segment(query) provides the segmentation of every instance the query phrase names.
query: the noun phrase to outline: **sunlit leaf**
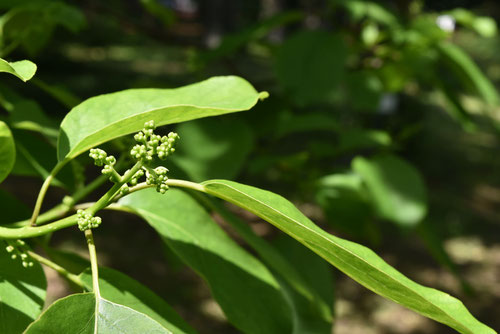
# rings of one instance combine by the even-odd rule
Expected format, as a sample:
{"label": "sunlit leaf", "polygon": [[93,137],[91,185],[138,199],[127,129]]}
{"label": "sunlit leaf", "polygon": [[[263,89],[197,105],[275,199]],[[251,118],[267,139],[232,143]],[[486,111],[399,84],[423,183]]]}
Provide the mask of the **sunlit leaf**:
{"label": "sunlit leaf", "polygon": [[165,328],[148,316],[133,309],[119,304],[114,303],[101,297],[96,297],[94,293],[85,293],[81,294],[76,294],[60,299],[53,304],[34,322],[26,330],[25,334],[69,333],[90,334],[131,334],[140,333],[163,334],[171,334],[175,332]]}
{"label": "sunlit leaf", "polygon": [[72,158],[93,147],[118,137],[138,131],[142,129],[146,121],[153,120],[157,126],[182,122],[194,119],[247,110],[253,107],[259,99],[266,97],[267,93],[258,93],[248,82],[241,78],[233,76],[215,77],[202,82],[175,89],[133,89],[102,95],[88,99],[72,109],[62,121],[58,144],[58,157],[59,161]]}
{"label": "sunlit leaf", "polygon": [[9,73],[19,78],[25,82],[32,78],[36,72],[37,66],[32,62],[27,60],[23,60],[14,62],[8,62],[0,58],[0,72],[4,72]]}
{"label": "sunlit leaf", "polygon": [[271,192],[226,180],[212,180],[202,183],[206,192],[239,206],[253,213],[277,227],[303,244],[358,282],[371,290],[384,297],[399,303],[425,316],[445,324],[462,333],[471,334],[493,334],[495,331],[476,320],[468,311],[460,301],[443,292],[420,285],[409,279],[385,262],[371,250],[361,245],[334,236],[322,230],[306,217],[292,204],[284,198]]}
{"label": "sunlit leaf", "polygon": [[[109,268],[99,268],[99,283],[100,293],[102,297],[112,302],[129,307],[150,317],[165,327],[176,333],[195,333],[195,331],[176,313],[172,307],[150,290],[136,281],[122,273]],[[92,290],[92,274],[90,268],[81,274],[80,276],[85,285],[88,290]]]}

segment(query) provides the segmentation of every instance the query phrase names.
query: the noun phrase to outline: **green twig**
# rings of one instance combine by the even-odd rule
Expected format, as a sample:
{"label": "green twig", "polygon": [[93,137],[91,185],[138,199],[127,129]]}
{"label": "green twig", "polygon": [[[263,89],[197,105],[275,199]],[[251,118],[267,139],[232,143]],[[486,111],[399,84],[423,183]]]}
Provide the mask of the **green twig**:
{"label": "green twig", "polygon": [[98,323],[98,318],[100,298],[99,279],[98,272],[98,268],[97,255],[94,241],[92,231],[91,229],[85,230],[85,235],[87,242],[88,246],[91,265],[92,274],[93,290],[96,298],[95,305],[95,323],[94,332],[97,333]]}
{"label": "green twig", "polygon": [[44,257],[43,257],[36,253],[31,251],[27,251],[28,255],[32,258],[36,260],[46,266],[58,272],[59,274],[75,284],[83,289],[85,288],[85,287],[79,276],[76,275],[71,273],[64,268],[48,259]]}
{"label": "green twig", "polygon": [[42,185],[36,201],[33,213],[30,221],[32,226],[36,226],[36,221],[40,212],[43,201],[47,191],[51,183],[55,176],[66,164],[69,160],[65,160],[58,163],[51,172]]}
{"label": "green twig", "polygon": [[89,254],[91,263],[92,276],[93,282],[93,291],[96,295],[97,298],[100,298],[100,294],[98,276],[98,266],[96,250],[94,241],[92,231],[91,229],[87,229],[86,231],[85,229],[85,235],[89,250]]}

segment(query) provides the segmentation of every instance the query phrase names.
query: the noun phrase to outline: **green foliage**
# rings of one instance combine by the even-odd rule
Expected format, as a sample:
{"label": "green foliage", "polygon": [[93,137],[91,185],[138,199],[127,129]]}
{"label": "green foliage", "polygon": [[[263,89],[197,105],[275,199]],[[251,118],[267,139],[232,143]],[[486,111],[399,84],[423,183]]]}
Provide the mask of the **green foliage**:
{"label": "green foliage", "polygon": [[14,141],[11,133],[8,127],[4,122],[0,121],[0,182],[4,180],[11,171],[15,161],[16,152],[15,147]]}
{"label": "green foliage", "polygon": [[[69,296],[61,299],[56,302],[40,316],[41,317],[31,324],[26,331],[25,334],[48,333],[73,333],[92,334],[103,333],[139,333],[146,332],[162,334],[174,333],[166,329],[153,319],[128,307],[111,302],[104,298],[98,297],[93,293],[84,293]],[[66,320],[71,318],[71,322]]]}
{"label": "green foliage", "polygon": [[[250,109],[261,99],[265,97],[268,93],[258,93],[246,80],[236,77],[218,77],[185,87],[174,89],[134,89],[100,96],[88,99],[71,110],[62,122],[58,142],[58,155],[59,161],[70,159],[95,146],[118,137],[141,130],[145,121],[152,120],[158,126],[186,121],[198,118],[218,115]],[[106,117],[101,117],[103,111],[106,111]]]}
{"label": "green foliage", "polygon": [[12,74],[19,78],[25,82],[31,79],[34,75],[37,69],[36,65],[30,61],[24,60],[13,62],[8,62],[0,58],[0,72],[4,72]]}
{"label": "green foliage", "polygon": [[225,180],[214,180],[202,183],[207,193],[221,198],[239,206],[253,213],[272,224],[299,241],[323,258],[358,282],[374,292],[403,305],[434,320],[444,323],[462,333],[495,333],[493,330],[476,320],[467,310],[460,301],[445,293],[419,285],[406,277],[389,265],[368,248],[334,236],[322,230],[306,217],[288,201],[282,197],[271,192]]}
{"label": "green foliage", "polygon": [[281,291],[278,283],[271,273],[261,262],[230,239],[197,202],[179,190],[173,189],[161,197],[153,191],[147,190],[131,194],[120,200],[119,204],[132,210],[146,220],[162,237],[165,243],[184,261],[200,275],[209,285],[213,295],[231,323],[244,332],[251,333],[267,333],[290,332],[292,328],[290,310]]}
{"label": "green foliage", "polygon": [[[99,268],[99,284],[102,297],[117,304],[129,307],[150,317],[166,328],[175,333],[196,333],[174,310],[174,309],[152,291],[124,274],[109,268]],[[90,268],[81,273],[80,276],[86,288],[90,291],[92,288],[92,274]]]}
{"label": "green foliage", "polygon": [[2,297],[0,304],[2,311],[0,314],[0,328],[2,333],[21,333],[40,313],[44,304],[47,284],[41,265],[37,262],[32,266],[27,268],[23,266],[21,261],[11,258],[14,254],[6,250],[7,244],[2,241],[0,243],[0,294]]}
{"label": "green foliage", "polygon": [[355,158],[352,163],[353,170],[360,175],[365,184],[373,202],[375,209],[381,217],[402,225],[407,226],[415,225],[425,217],[427,210],[427,197],[425,185],[419,172],[409,163],[395,156],[389,155],[381,155],[369,160],[361,157]]}
{"label": "green foliage", "polygon": [[[454,42],[453,29],[438,20],[454,19],[459,26],[487,38],[497,34],[495,21],[461,8],[442,13],[424,12],[420,1],[412,1],[405,10],[365,0],[331,0],[319,13],[290,10],[263,15],[263,20],[221,38],[219,45],[209,50],[189,49],[175,61],[176,47],[161,43],[162,52],[169,54],[156,69],[154,56],[141,64],[138,43],[156,43],[142,32],[158,29],[178,29],[176,11],[159,1],[141,0],[143,12],[159,20],[143,26],[140,20],[124,15],[128,7],[113,1],[116,17],[99,28],[99,39],[94,42],[91,30],[80,43],[67,42],[70,37],[59,31],[63,42],[45,55],[37,56],[60,25],[74,34],[85,27],[88,4],[77,8],[62,1],[28,0],[0,3],[0,55],[30,55],[41,67],[50,66],[51,58],[66,72],[60,58],[80,63],[84,73],[95,65],[126,89],[81,100],[77,96],[90,96],[107,85],[70,71],[75,77],[53,85],[43,72],[33,79],[38,66],[27,60],[12,62],[0,59],[0,72],[10,73],[25,82],[4,76],[14,84],[0,85],[0,180],[11,186],[22,177],[33,176],[44,179],[30,220],[28,207],[14,195],[0,189],[2,213],[0,232],[0,333],[196,333],[197,322],[189,323],[174,310],[175,299],[159,294],[115,269],[99,267],[93,233],[109,232],[125,236],[121,242],[106,245],[124,255],[135,238],[124,223],[119,234],[111,221],[99,230],[101,210],[110,209],[141,217],[163,241],[168,257],[189,268],[204,281],[214,301],[220,306],[228,323],[243,333],[331,333],[336,319],[333,267],[338,269],[369,290],[465,334],[496,333],[476,319],[459,300],[443,292],[423,286],[404,276],[362,242],[380,243],[385,227],[412,236],[416,231],[439,262],[458,277],[459,272],[438,237],[439,220],[427,217],[433,207],[432,185],[424,171],[403,158],[428,121],[429,113],[443,108],[467,130],[476,130],[484,123],[497,123],[487,112],[479,117],[465,100],[473,95],[484,110],[496,107],[500,101],[495,86],[466,52]],[[50,246],[52,234],[69,227],[86,237],[90,260]],[[40,263],[53,269],[69,281],[74,293],[45,306],[46,282]],[[270,103],[257,103],[269,96],[239,76],[219,76],[178,88],[134,88],[149,85],[172,87],[214,75],[227,74],[227,69],[248,76],[252,82],[273,92]],[[314,223],[289,200],[272,192],[225,179],[242,179],[258,186],[279,189],[296,203],[304,202],[313,206]],[[43,200],[51,185],[63,188],[67,196],[46,212]],[[99,44],[123,26],[134,33],[113,41],[125,45],[107,47]],[[139,76],[120,82],[120,62]],[[96,169],[87,168],[92,162],[101,169],[101,176],[86,180]],[[358,244],[336,236],[339,231],[357,239]],[[61,107],[71,108],[59,124],[58,113]],[[149,70],[161,84],[143,77]],[[254,109],[242,116],[225,115]],[[123,220],[131,216],[113,212]],[[154,37],[165,42],[157,30]],[[36,253],[41,247],[47,258]],[[190,304],[189,313],[199,309]]]}
{"label": "green foliage", "polygon": [[278,52],[276,60],[276,70],[277,78],[283,87],[287,89],[292,99],[297,103],[301,105],[325,101],[334,91],[338,86],[341,81],[344,74],[344,65],[348,53],[341,36],[323,32],[302,32],[289,38]]}

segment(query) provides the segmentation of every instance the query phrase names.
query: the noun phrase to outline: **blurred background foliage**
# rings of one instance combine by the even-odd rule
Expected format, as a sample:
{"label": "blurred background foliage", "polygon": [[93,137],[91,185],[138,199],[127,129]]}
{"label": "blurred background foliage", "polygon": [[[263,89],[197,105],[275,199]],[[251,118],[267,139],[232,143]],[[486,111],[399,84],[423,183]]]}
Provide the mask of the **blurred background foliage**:
{"label": "blurred background foliage", "polygon": [[[59,121],[76,103],[95,95],[136,87],[175,87],[217,75],[241,75],[260,90],[270,91],[270,97],[250,112],[189,122],[174,127],[182,139],[170,169],[174,174],[198,181],[214,178],[233,179],[275,191],[291,199],[328,231],[364,243],[384,254],[386,259],[414,279],[460,296],[478,318],[494,328],[500,328],[500,275],[499,207],[500,203],[500,111],[498,89],[500,82],[500,40],[497,30],[500,6],[496,1],[346,0],[238,0],[166,0],[106,1],[0,0],[0,54],[7,60],[31,59],[38,65],[38,73],[28,86],[6,77],[0,85],[0,115],[13,129],[18,153],[13,175],[0,188],[1,203],[10,207],[8,220],[13,221],[27,216],[41,181],[56,163],[55,144]],[[359,290],[357,286],[336,275],[336,328],[338,333],[447,333],[447,329]],[[157,292],[173,294],[181,313],[197,309],[189,316],[210,332],[235,332],[198,294],[163,287],[164,271],[133,271],[128,263],[120,261],[109,246],[109,261],[142,281],[148,282]],[[251,217],[245,217],[258,234],[273,240],[298,264],[309,265],[320,291],[330,291],[331,273],[284,239]],[[71,191],[80,187],[94,172],[84,156],[61,172],[54,185]],[[171,252],[160,250],[168,258],[174,281],[188,289],[201,284],[189,275]],[[110,150],[127,147],[127,138],[112,143]],[[64,190],[53,193],[54,200],[63,197]],[[55,238],[55,244],[67,241]],[[6,194],[7,189],[19,198]]]}

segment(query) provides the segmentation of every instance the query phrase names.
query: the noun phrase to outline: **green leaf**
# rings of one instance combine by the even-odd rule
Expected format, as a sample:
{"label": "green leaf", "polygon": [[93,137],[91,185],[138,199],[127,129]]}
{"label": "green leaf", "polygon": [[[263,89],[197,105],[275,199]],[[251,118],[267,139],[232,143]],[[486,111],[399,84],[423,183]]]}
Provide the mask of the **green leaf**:
{"label": "green leaf", "polygon": [[67,108],[71,109],[81,102],[81,99],[68,89],[68,88],[61,85],[55,85],[49,84],[35,77],[32,82],[34,84],[58,101]]}
{"label": "green leaf", "polygon": [[132,89],[90,98],[72,109],[62,121],[58,144],[58,157],[59,161],[72,158],[93,147],[118,137],[138,131],[142,129],[146,121],[153,120],[158,126],[186,121],[194,119],[247,110],[253,107],[259,99],[267,97],[267,92],[258,93],[245,79],[233,76],[216,77],[191,85],[175,89]]}
{"label": "green leaf", "polygon": [[422,178],[418,170],[413,166],[404,160],[393,155],[387,154],[374,157],[371,159],[366,159],[362,157],[357,157],[353,160],[352,165],[353,170],[361,176],[366,186],[376,210],[381,217],[392,221],[403,226],[411,226],[416,224],[424,218],[427,212],[427,197],[426,188]]}
{"label": "green leaf", "polygon": [[180,190],[172,189],[162,196],[153,189],[149,189],[133,193],[121,199],[119,204],[133,211],[143,218],[162,236],[164,241],[182,260],[196,271],[208,284],[215,299],[220,305],[230,322],[245,333],[290,333],[292,328],[290,311],[276,280],[262,263],[235,243],[211,218],[201,205]]}
{"label": "green leaf", "polygon": [[21,100],[21,101],[14,103],[8,120],[12,128],[28,130],[38,132],[42,134],[55,143],[58,133],[58,127],[56,123],[46,115],[39,105],[39,104],[32,100]]}
{"label": "green leaf", "polygon": [[[311,275],[320,279],[325,276],[318,270],[313,270],[308,266],[303,266],[299,265],[290,259],[290,252],[283,252],[283,254],[274,246],[264,239],[255,234],[251,227],[217,201],[204,196],[199,196],[202,202],[215,210],[238,234],[249,246],[253,248],[267,266],[281,278],[280,283],[282,287],[285,287],[285,292],[290,295],[289,302],[291,302],[295,311],[298,303],[306,309],[308,317],[318,323],[331,325],[332,319],[332,311],[331,307],[333,303],[331,290],[332,284],[323,287],[321,291],[316,290],[316,285],[311,286],[309,279]],[[303,329],[303,325],[293,329],[295,333],[303,333],[298,329]],[[295,248],[298,256],[293,258],[295,259],[304,254]],[[314,260],[310,263],[318,264]],[[315,266],[316,269],[321,265]]]}
{"label": "green leaf", "polygon": [[32,210],[25,204],[8,192],[4,190],[0,189],[0,198],[1,208],[5,208],[2,213],[0,220],[0,225],[3,225],[27,219],[30,217],[30,213]]}
{"label": "green leaf", "polygon": [[[195,331],[176,313],[174,309],[152,291],[126,275],[110,268],[99,268],[99,283],[100,293],[102,297],[112,302],[129,307],[150,317],[166,328],[175,333],[195,333]],[[86,269],[80,276],[87,289],[92,291],[92,274],[90,269]]]}
{"label": "green leaf", "polygon": [[[42,138],[27,131],[21,130],[14,130],[14,135],[17,155],[12,174],[15,175],[40,177],[44,179],[49,175],[52,168],[57,163],[56,156],[56,149]],[[53,180],[52,184],[59,187],[66,188],[71,187],[74,183],[74,176],[70,168],[66,167],[58,174],[57,178]]]}
{"label": "green leaf", "polygon": [[82,28],[85,24],[85,18],[80,10],[73,6],[66,4],[61,1],[40,0],[36,1],[24,1],[24,3],[20,3],[2,16],[0,21],[1,41],[4,46],[4,52],[11,51],[21,45],[29,54],[34,54],[40,50],[50,39],[57,25],[61,25],[70,31],[75,32]]}
{"label": "green leaf", "polygon": [[10,333],[14,334],[22,332],[40,313],[44,304],[47,283],[42,269],[39,263],[35,261],[32,267],[24,268],[19,258],[11,259],[11,254],[6,251],[6,244],[0,241],[0,333]]}
{"label": "green leaf", "polygon": [[299,105],[306,105],[312,103],[324,102],[335,90],[342,79],[344,74],[345,63],[348,53],[348,51],[341,37],[327,32],[317,31],[304,31],[290,37],[280,48],[276,58],[276,65],[275,69],[279,83],[288,90],[292,99]]}
{"label": "green leaf", "polygon": [[[312,304],[309,300],[305,299],[303,295],[299,294],[287,284],[283,282],[284,290],[293,302],[296,321],[296,325],[294,328],[294,333],[299,334],[305,333],[310,334],[328,334],[332,333],[332,319],[331,315],[333,312],[332,307],[334,303],[334,295],[333,286],[334,286],[332,269],[328,263],[304,246],[292,238],[282,235],[273,242],[273,246],[278,249],[283,256],[294,266],[307,283],[308,288],[313,289],[316,296],[320,296],[321,300],[316,300],[316,303],[320,303],[327,306],[328,317],[317,313],[317,305]],[[284,276],[283,281],[287,281]]]}
{"label": "green leaf", "polygon": [[316,193],[316,199],[318,203],[322,208],[330,224],[339,230],[352,236],[373,238],[373,211],[365,193],[363,186],[363,181],[359,175],[355,174],[333,174],[322,177],[318,181],[318,189]]}
{"label": "green leaf", "polygon": [[496,332],[478,321],[468,312],[461,302],[447,294],[415,283],[390,266],[372,251],[364,246],[336,237],[322,230],[306,217],[292,204],[284,198],[271,192],[225,180],[212,180],[202,183],[207,193],[225,200],[243,208],[253,213],[282,230],[306,246],[336,267],[364,286],[380,295],[403,305],[423,315],[447,325],[464,334],[491,334]]}
{"label": "green leaf", "polygon": [[176,131],[181,138],[176,148],[176,153],[171,159],[186,172],[191,180],[198,182],[213,178],[235,178],[239,173],[248,155],[253,147],[254,140],[252,131],[244,122],[237,120],[216,119],[210,118],[181,124],[177,127]]}
{"label": "green leaf", "polygon": [[468,88],[485,100],[489,105],[496,105],[499,103],[500,99],[494,85],[482,72],[474,62],[460,47],[448,42],[441,42],[437,44],[437,49],[439,52],[442,60],[455,74],[465,85]]}
{"label": "green leaf", "polygon": [[31,79],[34,75],[38,67],[32,62],[27,60],[23,60],[14,62],[8,62],[0,58],[0,72],[4,72],[9,73],[19,78],[25,82]]}
{"label": "green leaf", "polygon": [[162,327],[159,323],[142,313],[138,312],[131,308],[111,302],[101,297],[96,297],[94,293],[85,293],[81,294],[76,294],[60,299],[53,304],[34,322],[26,330],[25,334],[75,333],[82,334],[132,334],[139,333],[172,334],[173,332]]}
{"label": "green leaf", "polygon": [[7,125],[4,122],[0,121],[0,182],[2,182],[8,175],[14,166],[16,155],[14,140],[11,132]]}

